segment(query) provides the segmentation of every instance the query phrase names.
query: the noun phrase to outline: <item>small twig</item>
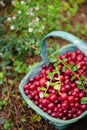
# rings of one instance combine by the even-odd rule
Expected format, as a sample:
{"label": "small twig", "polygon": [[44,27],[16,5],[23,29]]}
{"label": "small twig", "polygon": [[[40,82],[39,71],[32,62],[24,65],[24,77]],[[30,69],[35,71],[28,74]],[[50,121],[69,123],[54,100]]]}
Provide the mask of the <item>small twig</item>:
{"label": "small twig", "polygon": [[[59,61],[71,71],[79,80],[80,81],[82,82],[78,75],[74,72],[72,72],[71,68],[66,64],[62,62],[63,61],[59,59]],[[86,90],[83,84],[82,85],[83,89]]]}

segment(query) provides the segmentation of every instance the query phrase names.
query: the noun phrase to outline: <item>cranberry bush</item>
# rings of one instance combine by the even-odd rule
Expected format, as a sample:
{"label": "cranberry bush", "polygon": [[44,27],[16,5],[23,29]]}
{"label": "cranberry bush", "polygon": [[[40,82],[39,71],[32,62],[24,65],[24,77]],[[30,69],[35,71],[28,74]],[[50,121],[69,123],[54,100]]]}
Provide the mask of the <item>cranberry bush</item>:
{"label": "cranberry bush", "polygon": [[66,120],[78,117],[80,115],[85,111],[87,110],[87,56],[85,56],[80,50],[76,50],[73,52],[67,52],[67,53],[60,56],[52,56],[50,59],[50,64],[47,68],[44,64],[40,73],[40,74],[33,78],[30,78],[27,84],[24,85],[24,93],[39,107],[45,112],[46,112],[55,118],[59,118],[65,120]]}
{"label": "cranberry bush", "polygon": [[[1,55],[2,53],[1,58],[2,60],[6,61],[6,65],[11,63],[12,62],[11,59],[23,60],[23,56],[27,53],[30,56],[34,54],[39,54],[40,50],[40,45],[39,43],[46,33],[47,34],[52,31],[56,30],[60,30],[69,31],[77,35],[77,32],[79,35],[80,31],[82,35],[87,35],[87,25],[84,25],[84,29],[80,27],[80,24],[78,23],[75,28],[72,28],[72,23],[70,20],[77,12],[79,8],[79,4],[80,5],[86,1],[84,0],[75,0],[77,1],[71,0],[67,1],[55,0],[54,1],[46,0],[46,2],[43,1],[45,0],[34,0],[33,2],[30,0],[0,0],[0,6],[3,6],[3,8],[6,8],[7,12],[3,17],[0,17],[0,28],[1,26],[0,35],[1,33],[0,41],[1,47],[0,45]],[[55,44],[55,46],[50,45],[53,47],[50,47],[48,48],[52,53],[53,49],[58,48],[58,44]],[[13,5],[8,5],[11,3]],[[10,8],[11,6],[11,10]]]}
{"label": "cranberry bush", "polygon": [[[20,55],[26,52],[30,55],[39,53],[39,49],[38,49],[40,44],[39,44],[44,35],[54,30],[63,30],[68,31],[72,29],[72,27],[70,23],[70,18],[75,15],[79,7],[79,3],[81,3],[77,0],[77,2],[74,2],[74,0],[71,0],[68,2],[63,1],[59,0],[49,1],[51,0],[46,0],[46,2],[43,1],[45,0],[34,0],[33,2],[29,0],[23,0],[19,1],[17,0],[13,2],[14,12],[11,13],[7,20],[8,21],[8,25],[9,33],[13,39],[16,39],[16,43],[17,49],[15,49],[19,52],[20,50]],[[66,26],[61,26],[64,24]],[[19,48],[18,46],[19,44]],[[13,43],[13,40],[12,41]]]}

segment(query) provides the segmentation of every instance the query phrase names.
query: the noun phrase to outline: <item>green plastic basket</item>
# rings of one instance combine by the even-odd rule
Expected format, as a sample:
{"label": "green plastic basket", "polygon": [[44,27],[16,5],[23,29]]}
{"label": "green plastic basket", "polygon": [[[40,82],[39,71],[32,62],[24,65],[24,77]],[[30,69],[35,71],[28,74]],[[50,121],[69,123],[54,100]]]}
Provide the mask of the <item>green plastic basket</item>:
{"label": "green plastic basket", "polygon": [[57,51],[53,53],[53,54],[57,52],[61,53],[59,54],[61,55],[66,53],[67,52],[71,52],[77,49],[81,50],[87,57],[87,44],[82,41],[82,40],[77,37],[72,35],[72,34],[66,32],[60,31],[55,31],[50,33],[42,39],[41,46],[41,51],[42,61],[37,65],[33,68],[32,69],[22,80],[19,86],[19,89],[21,94],[23,98],[27,103],[29,107],[31,107],[34,111],[40,115],[45,119],[49,121],[49,123],[52,123],[58,130],[62,130],[66,128],[69,125],[79,120],[85,116],[87,115],[87,111],[83,112],[79,117],[73,119],[67,120],[65,121],[58,118],[54,118],[52,117],[47,113],[42,110],[37,106],[25,95],[24,90],[23,88],[26,83],[28,82],[30,77],[35,77],[35,76],[40,74],[42,67],[43,64],[48,65],[49,65],[50,61],[49,63],[49,60],[47,56],[46,45],[46,39],[50,37],[59,37],[64,39],[70,42],[71,43],[72,43],[71,45],[67,45],[58,50],[55,50]]}

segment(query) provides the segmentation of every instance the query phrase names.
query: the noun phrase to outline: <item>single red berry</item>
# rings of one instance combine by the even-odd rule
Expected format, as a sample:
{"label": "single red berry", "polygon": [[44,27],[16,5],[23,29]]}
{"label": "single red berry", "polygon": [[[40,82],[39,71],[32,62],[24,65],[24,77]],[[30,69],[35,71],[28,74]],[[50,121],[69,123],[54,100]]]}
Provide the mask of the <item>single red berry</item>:
{"label": "single red berry", "polygon": [[24,90],[28,90],[29,88],[28,84],[25,84],[24,86]]}
{"label": "single red berry", "polygon": [[53,110],[55,107],[54,103],[50,102],[49,101],[48,107],[47,105],[48,109]]}
{"label": "single red berry", "polygon": [[49,102],[46,98],[44,98],[41,103],[42,103],[42,106],[47,106]]}
{"label": "single red berry", "polygon": [[72,103],[74,102],[74,97],[73,96],[69,96],[68,99],[69,102]]}
{"label": "single red berry", "polygon": [[49,100],[53,102],[57,100],[57,96],[54,94],[50,94],[49,99]]}
{"label": "single red berry", "polygon": [[36,86],[37,85],[33,84],[31,85],[30,86],[30,90],[32,91],[36,90]]}
{"label": "single red berry", "polygon": [[60,80],[63,81],[64,81],[64,76],[62,75],[60,75]]}
{"label": "single red berry", "polygon": [[45,78],[41,78],[40,80],[40,84],[41,86],[45,86],[46,84],[46,79]]}
{"label": "single red berry", "polygon": [[62,93],[61,97],[62,99],[63,100],[68,100],[68,95],[66,93]]}

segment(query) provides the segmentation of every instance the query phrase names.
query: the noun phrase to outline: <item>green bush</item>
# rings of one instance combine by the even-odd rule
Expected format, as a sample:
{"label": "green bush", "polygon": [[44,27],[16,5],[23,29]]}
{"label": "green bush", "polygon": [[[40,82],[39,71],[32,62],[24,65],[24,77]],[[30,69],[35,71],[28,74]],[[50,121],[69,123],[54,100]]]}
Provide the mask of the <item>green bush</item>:
{"label": "green bush", "polygon": [[[67,31],[71,29],[72,27],[70,24],[70,18],[75,15],[78,9],[78,4],[76,3],[72,4],[74,3],[63,2],[65,1],[61,2],[59,1],[61,0],[53,0],[55,1],[46,0],[46,2],[43,1],[45,0],[35,0],[32,2],[27,0],[23,1],[20,1],[20,2],[16,0],[15,4],[14,2],[14,7],[15,9],[13,13],[12,12],[12,16],[7,19],[9,23],[9,33],[8,33],[12,40],[13,43],[15,38],[15,49],[19,55],[23,55],[26,52],[30,53],[28,54],[30,55],[34,54],[39,53],[38,47],[39,49],[40,42],[43,36],[52,31],[57,30],[65,30]],[[64,27],[63,25],[64,23]]]}
{"label": "green bush", "polygon": [[[1,58],[5,60],[7,64],[10,64],[12,58],[18,59],[22,59],[23,57],[26,53],[30,55],[39,54],[40,52],[40,43],[42,38],[47,34],[52,31],[56,30],[60,30],[69,31],[73,30],[72,26],[70,22],[70,18],[76,14],[78,10],[79,6],[79,4],[81,4],[85,1],[83,0],[75,0],[77,1],[71,0],[65,1],[57,0],[51,1],[53,0],[46,0],[44,3],[44,0],[32,0],[34,1],[28,0],[23,0],[21,1],[15,0],[15,2],[13,2],[13,8],[9,16],[6,16],[6,15],[0,18],[0,29],[1,27],[0,34],[1,34],[0,41],[0,53],[2,53],[2,54]],[[52,50],[58,47],[56,44],[55,48],[52,47],[48,50],[50,51],[54,51]],[[77,25],[76,32],[79,32],[78,26]],[[86,30],[81,32],[84,34],[86,31]]]}

